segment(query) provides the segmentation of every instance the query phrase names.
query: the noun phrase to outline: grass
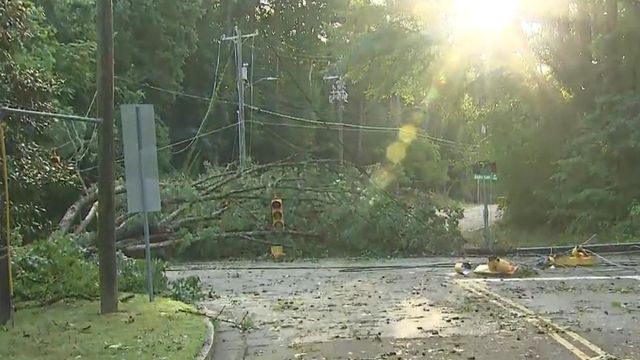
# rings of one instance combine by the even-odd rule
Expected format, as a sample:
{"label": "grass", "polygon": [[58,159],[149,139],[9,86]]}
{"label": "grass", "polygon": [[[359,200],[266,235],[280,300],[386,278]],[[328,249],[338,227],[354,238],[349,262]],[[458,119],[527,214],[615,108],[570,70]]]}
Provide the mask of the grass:
{"label": "grass", "polygon": [[177,311],[190,306],[169,299],[158,299],[150,304],[145,296],[137,295],[132,299],[120,305],[120,313],[99,316],[99,303],[86,301],[62,302],[43,308],[20,310],[15,315],[15,327],[0,328],[0,359],[26,360],[37,359],[47,360],[70,359],[133,359],[137,360],[154,359],[193,359],[201,349],[206,331],[206,327],[201,317]]}

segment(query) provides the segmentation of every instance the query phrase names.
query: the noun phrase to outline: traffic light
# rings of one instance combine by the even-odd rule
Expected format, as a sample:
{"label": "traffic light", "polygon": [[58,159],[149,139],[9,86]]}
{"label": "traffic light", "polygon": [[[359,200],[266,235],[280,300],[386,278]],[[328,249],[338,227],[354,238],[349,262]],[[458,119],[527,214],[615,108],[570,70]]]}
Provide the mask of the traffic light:
{"label": "traffic light", "polygon": [[274,230],[283,230],[285,225],[284,222],[284,212],[283,203],[282,199],[278,199],[276,198],[271,201],[272,224]]}

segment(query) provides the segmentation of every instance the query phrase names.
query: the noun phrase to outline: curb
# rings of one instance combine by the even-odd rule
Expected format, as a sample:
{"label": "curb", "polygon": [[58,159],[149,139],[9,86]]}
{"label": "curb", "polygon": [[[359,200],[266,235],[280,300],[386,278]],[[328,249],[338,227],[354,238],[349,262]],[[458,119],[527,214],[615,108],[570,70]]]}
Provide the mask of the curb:
{"label": "curb", "polygon": [[197,360],[213,360],[213,347],[215,336],[215,329],[213,324],[210,319],[206,318],[204,321],[207,327],[207,330],[203,347],[195,358]]}

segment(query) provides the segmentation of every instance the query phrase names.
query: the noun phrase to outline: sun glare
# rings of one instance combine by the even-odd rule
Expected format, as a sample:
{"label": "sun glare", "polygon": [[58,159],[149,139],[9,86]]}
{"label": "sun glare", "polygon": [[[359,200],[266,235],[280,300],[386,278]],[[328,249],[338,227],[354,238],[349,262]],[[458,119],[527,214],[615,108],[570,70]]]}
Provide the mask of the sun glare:
{"label": "sun glare", "polygon": [[518,2],[517,0],[454,0],[454,24],[457,28],[472,31],[497,32],[505,29],[515,20]]}

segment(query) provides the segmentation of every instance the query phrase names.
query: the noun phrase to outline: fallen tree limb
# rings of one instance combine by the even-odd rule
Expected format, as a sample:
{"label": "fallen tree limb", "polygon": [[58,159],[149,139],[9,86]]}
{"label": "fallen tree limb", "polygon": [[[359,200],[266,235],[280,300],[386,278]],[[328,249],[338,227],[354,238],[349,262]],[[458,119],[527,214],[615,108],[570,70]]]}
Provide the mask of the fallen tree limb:
{"label": "fallen tree limb", "polygon": [[[195,241],[216,240],[237,238],[246,239],[256,237],[274,235],[287,235],[309,237],[321,237],[321,234],[316,233],[286,230],[284,231],[257,231],[235,232],[231,232],[219,234],[207,237],[206,239],[202,238]],[[163,241],[149,244],[151,249],[156,249],[165,248],[177,245],[182,240],[176,239],[170,239],[172,240]],[[122,247],[123,250],[130,253],[144,251],[145,249],[145,244],[139,244]],[[262,242],[256,239],[250,239],[252,240]]]}
{"label": "fallen tree limb", "polygon": [[86,230],[87,226],[92,222],[95,217],[97,213],[98,207],[98,201],[94,202],[88,213],[79,226],[75,229],[74,234],[74,235],[78,235]]}
{"label": "fallen tree limb", "polygon": [[42,307],[54,304],[60,301],[67,300],[82,300],[93,301],[99,299],[98,296],[82,294],[60,294],[44,300],[38,301],[31,301],[19,302],[14,305],[16,310],[28,309],[33,308]]}
{"label": "fallen tree limb", "polygon": [[[151,243],[150,245],[150,249],[159,249],[177,245],[180,241],[181,240],[174,239],[160,242]],[[126,252],[130,253],[142,251],[145,251],[147,245],[143,244],[140,244],[136,245],[132,245],[120,248]]]}
{"label": "fallen tree limb", "polygon": [[[144,246],[144,237],[136,237],[134,238],[129,238],[118,241],[116,245],[117,249],[123,249],[140,244]],[[160,233],[158,234],[153,234],[149,236],[149,240],[151,244],[166,242],[171,239],[171,234],[167,233]]]}
{"label": "fallen tree limb", "polygon": [[205,196],[201,197],[198,201],[199,202],[224,199],[232,195],[255,191],[265,189],[267,188],[267,185],[259,185],[261,186],[257,186],[248,188],[244,188],[230,191],[224,194],[208,195],[206,194],[211,194],[208,192],[204,194],[208,196]]}
{"label": "fallen tree limb", "polygon": [[117,217],[115,222],[118,227],[131,218],[137,214],[129,213],[127,212]]}
{"label": "fallen tree limb", "polygon": [[168,227],[170,222],[171,222],[177,218],[181,213],[187,210],[187,207],[180,207],[171,213],[166,217],[159,222],[158,226],[162,228],[164,227]]}
{"label": "fallen tree limb", "polygon": [[[64,234],[68,233],[74,222],[79,215],[82,210],[89,205],[97,201],[98,197],[98,190],[96,186],[92,186],[89,193],[80,197],[77,201],[68,208],[65,214],[60,221],[58,225],[58,231]],[[123,184],[116,187],[115,193],[118,194],[125,192],[125,188]],[[52,240],[51,235],[48,240]]]}
{"label": "fallen tree limb", "polygon": [[[241,171],[236,171],[219,174],[215,174],[205,178],[197,181],[193,183],[193,186],[197,188],[209,181],[220,178],[220,177],[229,176],[229,178],[220,181],[219,183],[225,184],[229,181],[240,178],[246,175],[262,170],[274,167],[286,166],[288,163],[290,167],[292,163],[286,162],[296,155],[295,154],[287,158],[273,163],[255,166]],[[213,187],[218,187],[222,185],[216,185]]]}
{"label": "fallen tree limb", "polygon": [[200,190],[205,190],[202,194],[206,195],[210,194],[225,185],[233,181],[253,173],[271,168],[280,167],[292,167],[324,163],[335,163],[339,162],[338,160],[328,159],[322,160],[314,160],[298,162],[288,162],[284,161],[268,164],[253,167],[240,172],[238,172],[213,184],[205,189],[202,185],[210,180],[207,178],[194,183],[194,186]]}
{"label": "fallen tree limb", "polygon": [[215,235],[210,237],[212,239],[219,239],[248,236],[250,237],[257,236],[282,235],[290,235],[312,237],[320,237],[321,235],[317,233],[296,231],[292,230],[275,231],[267,230],[260,230],[256,231],[236,232],[229,232]]}
{"label": "fallen tree limb", "polygon": [[[214,321],[219,321],[231,324],[235,327],[241,328],[241,324],[231,320],[225,319],[220,317],[222,310],[219,314],[215,315],[210,311],[205,309],[203,310],[197,311],[186,308],[182,308],[177,311],[187,313],[193,315],[203,316],[208,318]],[[243,318],[246,317],[246,313]]]}
{"label": "fallen tree limb", "polygon": [[206,221],[215,220],[219,218],[227,209],[226,207],[219,210],[209,215],[203,216],[189,217],[178,220],[176,223],[169,225],[174,229]]}

